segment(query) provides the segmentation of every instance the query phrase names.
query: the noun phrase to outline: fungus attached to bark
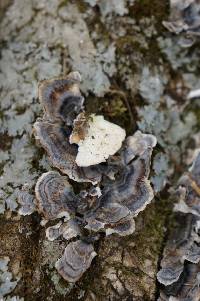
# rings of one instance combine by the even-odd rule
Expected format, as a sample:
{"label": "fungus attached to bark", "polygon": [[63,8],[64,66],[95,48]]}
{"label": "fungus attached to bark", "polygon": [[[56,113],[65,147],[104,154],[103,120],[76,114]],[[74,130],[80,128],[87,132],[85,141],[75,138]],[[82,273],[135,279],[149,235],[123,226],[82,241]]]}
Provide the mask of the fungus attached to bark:
{"label": "fungus attached to bark", "polygon": [[121,147],[122,143],[125,138],[125,132],[122,128],[117,125],[107,121],[102,116],[98,116],[92,115],[88,117],[87,125],[83,124],[86,129],[83,137],[79,137],[79,139],[75,138],[77,135],[72,131],[71,142],[78,140],[77,145],[78,143],[78,151],[76,159],[77,166],[83,166],[85,167],[98,164],[107,160],[110,155],[114,155]]}
{"label": "fungus attached to bark", "polygon": [[181,280],[181,278],[173,285],[166,287],[161,293],[160,297],[157,301],[199,301],[200,291],[200,264],[198,264],[186,263],[185,267],[186,271],[182,278]]}
{"label": "fungus attached to bark", "polygon": [[200,248],[197,243],[199,238],[194,229],[197,221],[197,218],[190,214],[185,216],[184,214],[176,216],[177,226],[174,230],[164,251],[164,256],[161,262],[162,269],[157,274],[158,281],[166,286],[170,285],[173,283],[177,282],[184,269],[184,264],[185,260],[186,260],[192,263],[198,263],[200,260]]}
{"label": "fungus attached to bark", "polygon": [[69,240],[74,237],[76,237],[79,235],[81,235],[81,231],[79,226],[76,220],[75,219],[71,219],[63,223],[62,221],[55,225],[47,228],[46,231],[46,238],[47,236],[48,240],[53,241],[62,235],[64,239]]}
{"label": "fungus attached to bark", "polygon": [[171,8],[170,17],[169,21],[164,21],[163,24],[168,30],[177,34],[183,33],[186,36],[181,41],[182,46],[188,47],[192,45],[196,36],[197,38],[200,34],[200,4],[198,0],[170,0],[170,4]]}
{"label": "fungus attached to bark", "polygon": [[60,232],[60,228],[62,224],[62,221],[58,221],[60,222],[55,225],[47,228],[46,231],[46,236],[49,241],[53,241],[58,238],[61,234]]}
{"label": "fungus attached to bark", "polygon": [[[46,229],[46,237],[52,241],[62,235],[64,239],[68,240],[80,236],[80,240],[68,244],[63,255],[56,263],[56,268],[63,278],[71,282],[76,282],[90,265],[95,254],[92,242],[101,236],[95,232],[103,232],[107,235],[114,233],[123,236],[132,234],[135,230],[135,224],[134,217],[150,203],[154,195],[148,178],[150,169],[152,151],[156,144],[156,138],[152,135],[143,134],[139,131],[125,140],[126,131],[117,125],[105,120],[103,116],[87,115],[83,110],[83,100],[78,87],[79,75],[75,72],[64,78],[45,81],[39,87],[39,97],[45,111],[43,118],[36,121],[34,125],[35,136],[47,153],[53,166],[77,182],[90,182],[94,184],[98,182],[98,186],[80,189],[79,193],[75,194],[72,187],[69,183],[67,177],[55,171],[46,172],[38,179],[35,189],[38,212],[42,214],[46,221],[65,217],[65,219]],[[117,156],[112,156],[117,152]]]}
{"label": "fungus attached to bark", "polygon": [[68,175],[72,179],[78,182],[90,182],[95,183],[100,181],[101,177],[101,170],[97,167],[80,168],[75,161],[77,153],[77,149],[76,145],[69,144],[69,136],[70,132],[69,128],[64,126],[59,123],[53,123],[47,120],[37,120],[34,125],[34,129],[36,140],[38,140],[45,150],[46,150],[51,162],[52,162],[53,166],[57,167],[60,171]]}
{"label": "fungus attached to bark", "polygon": [[155,136],[148,134],[144,134],[140,131],[136,131],[134,135],[127,137],[126,141],[125,139],[125,144],[122,152],[123,154],[123,158],[125,162],[125,164],[127,164],[131,161],[137,156],[140,156],[145,153],[144,152],[148,150],[148,149],[152,151],[152,149],[156,146],[157,140]]}
{"label": "fungus attached to bark", "polygon": [[49,80],[45,80],[40,83],[39,88],[39,97],[40,101],[43,106],[48,119],[53,121],[61,119],[68,125],[72,125],[74,119],[79,112],[83,109],[83,105],[84,99],[79,90],[79,86],[81,79],[81,75],[77,72],[72,72],[67,76],[62,78],[56,78]]}
{"label": "fungus attached to bark", "polygon": [[93,258],[97,255],[95,251],[94,250],[93,245],[85,242],[81,240],[77,240],[79,241],[69,243],[67,246],[63,255],[56,263],[56,268],[61,276],[66,280],[70,282],[75,282],[79,280],[83,274],[90,266]]}
{"label": "fungus attached to bark", "polygon": [[[198,270],[199,272],[200,256],[200,234],[199,230],[200,226],[199,208],[200,194],[200,190],[199,186],[200,182],[199,178],[200,172],[200,154],[198,154],[190,171],[184,174],[179,181],[178,195],[180,199],[178,204],[175,206],[176,216],[175,214],[176,224],[164,250],[164,255],[161,264],[161,270],[158,272],[157,277],[158,281],[166,286],[165,290],[169,296],[171,294],[177,296],[177,300],[184,300],[186,290],[188,295],[195,296],[195,290],[191,289],[191,294],[184,287],[187,282],[188,275],[190,275],[190,271],[188,271],[188,267],[190,267],[194,270],[193,266],[198,266]],[[191,274],[191,282],[196,282],[195,278],[196,276]],[[190,298],[186,300],[199,300]]]}
{"label": "fungus attached to bark", "polygon": [[[123,235],[122,230],[124,225],[125,232],[130,231],[134,231],[134,224],[130,222],[130,217],[134,217],[150,203],[154,195],[150,183],[148,179],[152,150],[156,143],[155,137],[150,135],[142,135],[139,131],[131,138],[136,142],[139,135],[141,139],[147,139],[148,143],[142,143],[136,152],[137,145],[128,143],[125,140],[124,149],[122,149],[122,154],[124,161],[128,163],[124,165],[118,178],[114,181],[105,185],[102,191],[102,195],[99,199],[99,206],[97,209],[86,214],[85,218],[88,224],[86,228],[96,231],[105,228],[105,229],[110,228],[117,229],[115,226],[121,225],[120,230],[120,234]],[[127,226],[129,223],[130,229],[128,230]],[[131,137],[129,137],[130,142]]]}
{"label": "fungus attached to bark", "polygon": [[190,170],[181,177],[179,181],[179,185],[180,185],[178,189],[179,201],[180,202],[175,205],[175,211],[178,211],[186,213],[191,213],[195,215],[200,217],[200,152],[199,152],[196,157]]}
{"label": "fungus attached to bark", "polygon": [[75,204],[71,201],[71,197],[73,194],[72,186],[69,183],[66,177],[62,176],[57,172],[50,171],[50,172],[45,173],[39,178],[35,188],[36,198],[37,202],[38,210],[44,217],[47,220],[55,219],[64,216],[69,219],[70,212],[74,211]]}

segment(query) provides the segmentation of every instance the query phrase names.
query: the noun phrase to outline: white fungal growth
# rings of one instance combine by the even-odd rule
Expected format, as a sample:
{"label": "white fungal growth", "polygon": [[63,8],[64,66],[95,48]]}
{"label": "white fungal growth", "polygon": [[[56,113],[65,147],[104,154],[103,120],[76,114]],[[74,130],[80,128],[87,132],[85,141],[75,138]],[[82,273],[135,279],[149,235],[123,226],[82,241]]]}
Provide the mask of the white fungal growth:
{"label": "white fungal growth", "polygon": [[77,165],[80,166],[85,167],[98,164],[107,160],[110,155],[114,155],[121,147],[122,143],[125,138],[126,134],[124,129],[117,125],[105,120],[103,116],[99,116],[91,115],[88,121],[88,129],[84,139],[80,140],[78,143],[79,148],[76,160]]}

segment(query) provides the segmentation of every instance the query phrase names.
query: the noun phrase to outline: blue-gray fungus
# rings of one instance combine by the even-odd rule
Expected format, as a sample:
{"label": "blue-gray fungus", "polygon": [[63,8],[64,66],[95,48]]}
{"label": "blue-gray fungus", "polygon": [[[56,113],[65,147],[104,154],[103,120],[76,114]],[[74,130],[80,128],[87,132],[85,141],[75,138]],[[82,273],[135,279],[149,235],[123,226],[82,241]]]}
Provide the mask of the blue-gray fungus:
{"label": "blue-gray fungus", "polygon": [[[140,132],[136,132],[132,137],[128,137],[124,144],[121,154],[122,160],[124,164],[121,173],[117,179],[104,187],[99,201],[100,205],[94,212],[90,212],[86,214],[87,228],[96,231],[97,231],[105,227],[108,232],[112,231],[122,235],[126,235],[127,231],[131,233],[134,231],[134,223],[132,218],[145,208],[151,201],[154,195],[149,180],[148,181],[150,161],[152,150],[156,143],[155,137],[151,135],[144,135]],[[147,141],[141,142],[142,138]],[[124,232],[123,233],[123,227],[124,225]]]}
{"label": "blue-gray fungus", "polygon": [[164,21],[163,24],[168,30],[176,34],[181,34],[182,36],[180,43],[183,47],[188,47],[192,45],[197,37],[200,36],[200,4],[199,0],[170,0],[170,17],[168,21]]}
{"label": "blue-gray fungus", "polygon": [[77,153],[77,146],[69,143],[70,130],[69,127],[61,122],[53,122],[45,119],[41,120],[40,119],[35,122],[34,127],[34,131],[36,139],[46,151],[53,166],[57,167],[60,171],[68,175],[72,179],[79,182],[90,182],[95,183],[100,181],[101,177],[101,172],[98,167],[96,168],[92,167],[79,167],[75,161]]}
{"label": "blue-gray fungus", "polygon": [[62,277],[66,280],[70,282],[75,282],[80,279],[82,275],[90,266],[93,258],[97,255],[92,244],[80,240],[77,241],[69,243],[65,249],[63,256],[56,262],[56,268]]}
{"label": "blue-gray fungus", "polygon": [[81,81],[80,73],[76,72],[72,72],[64,78],[56,78],[49,80],[45,80],[40,83],[39,88],[39,99],[44,108],[46,114],[48,119],[55,121],[61,119],[68,125],[72,125],[74,119],[79,112],[83,109],[83,105],[84,99],[80,92],[79,88],[79,84]]}
{"label": "blue-gray fungus", "polygon": [[[58,169],[61,173],[57,171],[50,171],[45,173],[39,178],[35,188],[36,204],[38,211],[46,222],[50,220],[57,220],[55,224],[46,229],[46,236],[51,242],[61,236],[68,242],[64,254],[56,263],[56,268],[62,277],[70,282],[77,282],[90,265],[95,254],[93,242],[104,235],[116,234],[122,236],[131,235],[135,230],[135,223],[134,218],[152,201],[154,194],[149,179],[152,152],[157,142],[153,135],[144,134],[139,131],[125,139],[126,132],[122,128],[105,120],[103,116],[87,115],[84,111],[84,100],[79,89],[80,75],[74,71],[64,78],[44,81],[39,87],[39,95],[40,101],[44,108],[44,116],[36,121],[34,125],[35,138],[46,151],[54,168]],[[77,182],[91,182],[77,193],[73,190],[72,183],[68,181],[68,177]],[[87,157],[87,164],[82,159],[82,153]],[[87,155],[89,149],[91,153]]]}
{"label": "blue-gray fungus", "polygon": [[51,171],[43,174],[38,180],[35,189],[36,198],[37,202],[38,210],[41,214],[46,220],[56,219],[60,217],[64,217],[69,218],[70,213],[73,209],[70,201],[68,197],[73,192],[72,187],[69,183],[66,177],[60,175],[58,172]]}
{"label": "blue-gray fungus", "polygon": [[64,222],[60,221],[59,222],[59,223],[46,229],[46,238],[47,236],[48,240],[53,241],[58,238],[58,237],[63,236],[64,239],[69,240],[74,237],[80,236],[81,234],[81,230],[79,224],[78,224],[76,219],[71,218],[71,219],[68,220]]}
{"label": "blue-gray fungus", "polygon": [[176,300],[180,301],[187,300],[199,300],[200,290],[200,217],[199,213],[200,195],[200,154],[199,152],[190,170],[181,177],[179,181],[179,185],[177,189],[177,196],[179,200],[174,209],[176,222],[164,250],[164,254],[161,263],[161,270],[158,272],[157,277],[158,281],[164,285],[164,287],[159,300],[171,300],[172,296],[176,296]]}

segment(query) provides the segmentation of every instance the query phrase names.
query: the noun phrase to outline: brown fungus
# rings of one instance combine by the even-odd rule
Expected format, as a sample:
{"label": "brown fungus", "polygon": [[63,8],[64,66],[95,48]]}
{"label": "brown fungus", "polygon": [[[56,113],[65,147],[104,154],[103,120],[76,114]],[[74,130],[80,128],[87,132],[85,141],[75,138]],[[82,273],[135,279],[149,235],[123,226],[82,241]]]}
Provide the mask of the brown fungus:
{"label": "brown fungus", "polygon": [[192,166],[191,169],[180,178],[179,183],[178,193],[180,200],[179,198],[179,203],[175,205],[175,211],[178,211],[186,213],[191,213],[200,217],[200,152],[198,152],[196,157]]}
{"label": "brown fungus", "polygon": [[200,4],[199,0],[170,0],[170,16],[169,21],[164,21],[163,24],[168,30],[176,34],[178,34],[183,33],[184,37],[180,42],[183,46],[187,47],[192,45],[195,40],[195,37],[200,36]]}
{"label": "brown fungus", "polygon": [[49,119],[53,121],[61,119],[63,121],[68,125],[72,125],[73,121],[76,116],[83,108],[84,99],[79,90],[79,86],[81,79],[81,75],[77,72],[70,72],[67,77],[59,78],[54,78],[50,80],[45,80],[40,83],[39,88],[39,97],[40,101],[44,108],[46,114],[47,119]]}
{"label": "brown fungus", "polygon": [[141,156],[143,153],[149,149],[150,151],[156,146],[157,140],[155,136],[148,134],[144,134],[140,131],[136,131],[134,135],[127,137],[126,141],[125,139],[124,147],[122,153],[123,158],[125,162],[125,164],[127,164],[131,161],[137,156]]}
{"label": "brown fungus", "polygon": [[[62,173],[68,175],[73,181],[98,183],[97,187],[90,187],[86,190],[81,190],[76,196],[66,177],[54,171],[43,174],[39,179],[35,188],[36,198],[38,211],[42,214],[46,221],[65,217],[65,222],[61,221],[45,230],[47,238],[52,241],[62,235],[66,240],[80,236],[80,240],[68,244],[63,255],[56,263],[56,268],[63,278],[70,282],[77,282],[89,266],[93,258],[96,254],[92,245],[93,241],[100,238],[100,234],[95,232],[104,232],[108,235],[115,233],[121,236],[132,234],[135,230],[135,224],[134,217],[150,203],[154,195],[148,178],[150,169],[152,151],[156,144],[156,138],[152,135],[143,134],[139,131],[125,140],[125,130],[107,121],[101,116],[90,115],[86,117],[83,108],[83,98],[80,93],[78,85],[80,80],[79,74],[74,72],[64,78],[59,78],[42,82],[39,88],[39,97],[45,112],[43,118],[36,121],[34,125],[34,132],[36,139],[46,151],[53,166],[59,169]],[[91,150],[91,155],[85,160],[84,154]],[[105,161],[105,164],[97,164]]]}
{"label": "brown fungus", "polygon": [[[133,231],[134,227],[134,223],[130,224],[130,216],[134,217],[150,203],[154,196],[150,183],[148,179],[152,150],[156,142],[155,136],[153,142],[150,138],[148,143],[141,143],[140,151],[135,152],[133,156],[134,150],[137,146],[125,142],[124,148],[122,152],[124,159],[128,164],[123,166],[121,173],[116,180],[106,185],[102,191],[102,195],[99,199],[99,206],[97,209],[86,214],[85,218],[88,224],[86,228],[96,231],[105,228],[113,227],[119,223],[122,225],[122,219],[125,223],[125,233],[127,230],[127,219],[128,217],[130,227]],[[138,136],[138,131],[133,137],[133,138]],[[143,137],[144,141],[148,135],[144,135]],[[137,141],[136,137],[134,141]],[[135,157],[136,153],[138,157]]]}
{"label": "brown fungus", "polygon": [[88,119],[85,114],[86,113],[82,112],[76,118],[73,123],[73,130],[69,138],[69,142],[72,144],[77,144],[81,141],[79,140],[84,140],[85,137],[88,131],[89,124],[88,123]]}
{"label": "brown fungus", "polygon": [[74,237],[80,236],[81,234],[81,230],[76,220],[75,219],[71,219],[63,223],[62,221],[61,221],[55,225],[47,228],[46,231],[46,237],[49,239],[47,240],[53,241],[62,235],[64,239],[69,240]]}
{"label": "brown fungus", "polygon": [[185,272],[181,280],[180,278],[177,283],[168,287],[161,291],[160,297],[157,301],[199,301],[200,291],[200,264],[197,264],[187,263],[185,267]]}
{"label": "brown fungus", "polygon": [[200,238],[196,232],[195,234],[195,226],[198,220],[196,217],[190,214],[185,215],[183,214],[177,214],[176,216],[177,226],[174,230],[165,248],[164,252],[164,256],[161,262],[162,269],[158,272],[157,277],[158,281],[166,286],[170,285],[173,283],[177,282],[183,272],[184,268],[184,262],[188,261],[192,263],[198,263],[200,260],[200,248],[198,245]]}
{"label": "brown fungus", "polygon": [[93,258],[97,255],[94,249],[92,244],[89,244],[81,240],[77,240],[79,241],[72,242],[68,244],[62,257],[57,261],[55,266],[59,273],[63,278],[69,282],[75,282],[79,280],[83,274],[90,266]]}
{"label": "brown fungus", "polygon": [[84,99],[80,93],[79,87],[80,79],[80,74],[77,72],[73,72],[63,78],[56,78],[43,81],[39,86],[39,97],[40,101],[43,106],[45,113],[42,119],[37,120],[34,125],[34,133],[36,139],[47,152],[52,164],[62,172],[68,175],[72,179],[78,182],[90,182],[94,184],[100,181],[103,174],[107,174],[107,169],[102,166],[81,167],[77,165],[76,159],[78,152],[78,146],[70,143],[70,137],[72,133],[72,126],[74,126],[76,133],[77,123],[82,124],[82,131],[85,123],[77,120],[77,122],[74,121],[78,114],[83,115],[83,105]]}
{"label": "brown fungus", "polygon": [[69,143],[69,137],[70,133],[70,129],[59,123],[53,123],[47,120],[37,120],[34,125],[34,131],[36,139],[43,147],[46,151],[53,165],[53,166],[57,167],[60,171],[68,175],[72,179],[78,182],[90,182],[95,183],[100,181],[101,177],[101,172],[99,167],[92,167],[82,168],[78,166],[75,161],[77,153],[77,147],[74,145]]}
{"label": "brown fungus", "polygon": [[38,180],[35,189],[36,198],[37,202],[38,210],[43,216],[46,220],[50,220],[54,219],[65,216],[63,217],[69,218],[71,211],[73,213],[75,204],[70,200],[74,196],[73,192],[72,187],[69,183],[66,177],[60,175],[58,172],[51,171],[43,174]]}
{"label": "brown fungus", "polygon": [[[182,176],[179,182],[178,195],[180,199],[178,204],[175,206],[176,216],[176,224],[164,250],[164,255],[161,264],[161,270],[158,272],[157,277],[158,281],[166,286],[166,290],[173,288],[173,289],[178,288],[181,283],[182,279],[187,271],[187,267],[189,263],[199,265],[200,261],[200,235],[199,200],[199,193],[200,189],[199,186],[200,182],[199,178],[200,172],[200,154],[198,154],[190,171]],[[179,300],[186,300],[182,296]],[[192,298],[187,300],[193,300]]]}

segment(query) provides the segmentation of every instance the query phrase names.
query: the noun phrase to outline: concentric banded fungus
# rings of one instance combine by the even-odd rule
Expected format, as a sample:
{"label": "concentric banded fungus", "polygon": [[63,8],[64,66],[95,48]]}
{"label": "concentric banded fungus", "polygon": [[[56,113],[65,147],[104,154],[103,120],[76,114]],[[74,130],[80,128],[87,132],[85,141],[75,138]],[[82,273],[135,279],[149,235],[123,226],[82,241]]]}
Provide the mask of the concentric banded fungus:
{"label": "concentric banded fungus", "polygon": [[137,156],[141,156],[146,151],[149,149],[152,151],[152,147],[153,148],[156,146],[157,140],[155,136],[148,134],[144,134],[140,131],[136,131],[134,135],[127,137],[124,148],[122,152],[123,154],[123,158],[125,162],[125,164],[127,164],[131,161]]}
{"label": "concentric banded fungus", "polygon": [[92,259],[97,255],[94,251],[93,245],[87,243],[80,240],[77,240],[79,241],[69,243],[67,246],[63,255],[56,263],[56,268],[62,277],[66,280],[70,282],[75,282],[80,279],[84,272],[90,267]]}
{"label": "concentric banded fungus", "polygon": [[[102,191],[102,195],[99,200],[100,207],[93,212],[86,214],[85,218],[88,223],[87,228],[92,230],[97,231],[103,228],[108,228],[111,226],[120,224],[122,230],[122,221],[124,221],[126,230],[127,232],[127,216],[130,222],[130,216],[135,216],[147,206],[152,200],[154,195],[150,183],[147,178],[149,174],[150,161],[153,147],[155,146],[156,141],[155,137],[148,135],[144,135],[143,139],[150,142],[148,143],[140,143],[144,147],[137,148],[136,144],[125,143],[125,150],[121,150],[125,161],[129,165],[125,165],[121,174],[117,180],[113,181],[113,183],[106,185]],[[142,134],[137,132],[133,137],[133,140],[137,141],[137,137]],[[133,160],[133,154],[141,155]],[[134,230],[134,225],[129,222],[130,228]],[[136,153],[135,149],[141,149]]]}
{"label": "concentric banded fungus", "polygon": [[190,214],[186,215],[177,215],[176,219],[177,221],[177,226],[169,240],[164,252],[164,256],[161,262],[162,269],[158,272],[157,277],[159,282],[167,286],[178,281],[179,278],[184,269],[184,261],[186,260],[193,263],[198,263],[200,260],[200,248],[197,243],[200,238],[194,229],[197,221],[197,218]]}
{"label": "concentric banded fungus", "polygon": [[79,112],[83,109],[83,105],[84,99],[80,92],[79,88],[79,84],[81,80],[81,75],[77,72],[71,72],[69,75],[63,78],[56,78],[49,80],[45,80],[40,83],[39,88],[39,97],[40,101],[44,108],[48,119],[53,121],[61,119],[68,125],[72,125],[74,119]]}
{"label": "concentric banded fungus", "polygon": [[196,215],[200,217],[200,154],[199,152],[189,172],[184,174],[181,178],[179,182],[180,186],[179,187],[178,194],[179,192],[180,199],[179,203],[175,205],[175,211],[180,211],[186,213],[191,213]]}
{"label": "concentric banded fungus", "polygon": [[[166,291],[181,287],[185,273],[187,273],[187,269],[189,264],[188,262],[195,264],[199,264],[200,260],[200,238],[199,227],[200,223],[199,214],[199,187],[200,179],[199,181],[200,169],[200,155],[199,153],[189,173],[185,174],[180,180],[179,194],[181,198],[179,204],[175,206],[176,216],[176,222],[177,224],[164,250],[164,256],[161,262],[162,269],[157,274],[158,281],[166,286]],[[180,300],[185,300],[184,298],[180,297]],[[185,290],[183,287],[183,293]]]}
{"label": "concentric banded fungus", "polygon": [[[80,93],[78,86],[80,79],[78,73],[72,73],[65,78],[43,81],[39,88],[39,98],[44,107],[45,113],[43,119],[39,119],[34,123],[35,136],[46,151],[53,165],[76,182],[90,182],[95,183],[99,182],[99,186],[80,191],[76,196],[71,186],[65,176],[61,176],[58,172],[51,171],[44,174],[39,178],[35,189],[38,211],[42,214],[46,221],[56,219],[64,216],[66,219],[46,229],[46,237],[52,241],[62,235],[67,240],[79,236],[80,240],[68,244],[63,255],[56,263],[56,268],[63,278],[71,282],[76,282],[89,267],[93,258],[96,254],[91,243],[101,235],[94,233],[103,231],[108,235],[115,233],[122,236],[132,234],[135,230],[135,223],[133,218],[149,204],[153,197],[153,192],[148,178],[152,151],[156,144],[156,137],[144,134],[139,131],[125,140],[122,147],[122,143],[125,138],[125,131],[118,126],[107,121],[101,116],[90,115],[86,116],[83,110],[83,98]],[[108,164],[98,164],[105,161],[110,156]],[[120,148],[121,150],[117,155],[112,157]],[[83,234],[88,233],[87,238],[83,238]]]}
{"label": "concentric banded fungus", "polygon": [[[200,264],[195,264],[187,263],[186,270],[184,277],[177,282],[176,285],[172,285],[168,287],[165,288],[161,293],[161,295],[158,301],[199,301],[200,291]],[[177,297],[172,297],[175,296]]]}
{"label": "concentric banded fungus", "polygon": [[60,232],[60,228],[62,224],[62,221],[59,222],[59,223],[53,226],[47,228],[46,231],[46,237],[47,237],[49,241],[53,241],[58,238],[61,234]]}
{"label": "concentric banded fungus", "polygon": [[79,182],[91,182],[94,184],[101,180],[101,174],[106,172],[102,166],[101,170],[99,167],[80,168],[75,162],[78,151],[78,147],[69,143],[69,138],[72,130],[69,126],[72,126],[74,118],[83,110],[83,105],[84,99],[81,95],[79,90],[80,76],[79,72],[73,72],[64,78],[56,78],[51,80],[43,81],[39,87],[39,98],[44,108],[45,112],[43,119],[38,119],[34,125],[34,132],[36,139],[43,147],[47,152],[52,163],[56,167],[61,171],[66,174],[72,179]]}
{"label": "concentric banded fungus", "polygon": [[47,220],[55,219],[64,216],[69,218],[70,212],[74,211],[75,204],[71,201],[71,196],[73,196],[73,191],[71,186],[68,182],[67,178],[62,176],[57,172],[50,171],[50,172],[45,173],[39,178],[35,188],[38,210],[44,217]]}
{"label": "concentric banded fungus", "polygon": [[171,6],[170,20],[168,21],[164,21],[163,24],[168,30],[177,34],[182,33],[186,33],[186,39],[182,41],[182,45],[185,46],[191,46],[193,43],[195,37],[200,35],[200,5],[199,0],[170,0]]}
{"label": "concentric banded fungus", "polygon": [[77,147],[69,143],[69,136],[70,130],[62,125],[43,120],[35,121],[34,128],[35,132],[36,140],[39,140],[40,143],[46,151],[52,163],[56,167],[61,171],[66,174],[72,179],[79,182],[90,182],[95,183],[100,181],[101,177],[101,173],[98,167],[81,168],[75,163],[75,159],[77,154]]}
{"label": "concentric banded fungus", "polygon": [[78,223],[75,219],[71,219],[67,222],[62,224],[60,228],[60,231],[64,239],[68,240],[74,237],[81,236],[81,230],[78,224]]}
{"label": "concentric banded fungus", "polygon": [[46,236],[48,239],[48,240],[52,241],[56,239],[60,236],[62,235],[66,240],[70,240],[71,238],[76,237],[79,235],[81,235],[81,231],[79,226],[76,220],[72,219],[69,220],[69,221],[62,223],[61,221],[57,224],[53,226],[47,228],[46,232]]}

